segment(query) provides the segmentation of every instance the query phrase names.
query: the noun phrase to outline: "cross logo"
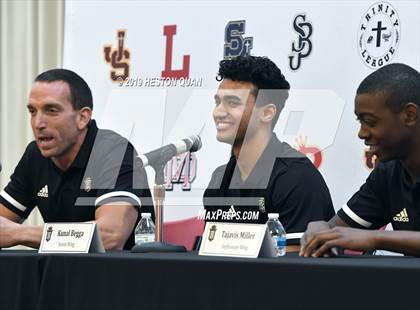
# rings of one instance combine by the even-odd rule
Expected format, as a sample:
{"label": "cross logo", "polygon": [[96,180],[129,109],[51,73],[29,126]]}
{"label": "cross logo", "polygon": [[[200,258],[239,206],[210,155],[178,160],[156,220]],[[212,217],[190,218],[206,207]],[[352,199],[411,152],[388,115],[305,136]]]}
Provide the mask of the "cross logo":
{"label": "cross logo", "polygon": [[372,69],[378,68],[390,62],[397,50],[401,36],[400,27],[400,21],[396,10],[387,2],[379,2],[374,4],[367,10],[363,16],[359,27],[358,40],[358,46],[360,55],[365,64]]}

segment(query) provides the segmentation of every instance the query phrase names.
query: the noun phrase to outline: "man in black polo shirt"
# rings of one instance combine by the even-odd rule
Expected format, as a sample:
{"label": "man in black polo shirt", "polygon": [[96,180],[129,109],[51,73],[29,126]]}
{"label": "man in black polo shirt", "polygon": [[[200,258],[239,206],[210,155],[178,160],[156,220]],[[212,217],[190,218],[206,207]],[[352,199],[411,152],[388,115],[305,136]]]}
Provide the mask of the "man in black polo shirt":
{"label": "man in black polo shirt", "polygon": [[[358,88],[355,99],[355,113],[360,123],[359,136],[377,157],[379,163],[359,190],[329,222],[320,222],[310,223],[306,232],[301,241],[302,247],[300,255],[309,257],[336,254],[337,248],[366,251],[381,249],[412,255],[420,255],[420,73],[407,65],[401,64],[390,64],[379,69],[365,78]],[[392,222],[393,229],[399,231],[382,231],[377,229]]]}
{"label": "man in black polo shirt", "polygon": [[289,85],[278,67],[269,58],[249,56],[221,61],[218,75],[221,81],[216,95],[213,115],[216,126],[218,141],[232,144],[231,158],[227,164],[216,169],[204,194],[203,200],[205,209],[204,218],[209,221],[230,221],[246,223],[266,223],[269,213],[277,213],[287,232],[303,232],[310,220],[329,220],[334,214],[329,191],[320,173],[304,155],[283,142],[279,141],[272,131],[288,96]]}
{"label": "man in black polo shirt", "polygon": [[[91,119],[93,106],[90,88],[82,78],[72,71],[61,69],[53,69],[39,75],[35,80],[29,96],[28,109],[31,116],[31,124],[35,140],[28,145],[24,154],[11,177],[11,181],[0,194],[0,247],[7,247],[21,244],[33,247],[39,247],[43,227],[19,224],[37,205],[45,222],[67,222],[96,221],[105,249],[124,249],[133,245],[133,229],[139,214],[140,207],[145,201],[150,204],[151,195],[147,185],[147,178],[145,172],[132,166],[136,153],[132,145],[124,138],[109,130],[98,130],[95,121]],[[144,212],[153,212],[153,208],[149,208]]]}

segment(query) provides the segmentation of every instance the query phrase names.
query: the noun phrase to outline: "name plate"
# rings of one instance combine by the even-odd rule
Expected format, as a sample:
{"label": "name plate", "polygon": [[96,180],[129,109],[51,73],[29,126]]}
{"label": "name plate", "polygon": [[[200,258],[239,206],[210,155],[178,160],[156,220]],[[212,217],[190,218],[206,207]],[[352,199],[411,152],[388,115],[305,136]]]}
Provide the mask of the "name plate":
{"label": "name plate", "polygon": [[252,258],[261,257],[275,257],[275,253],[267,227],[265,224],[251,224],[229,223],[225,223],[207,222],[205,228],[199,252],[199,255],[238,257]]}
{"label": "name plate", "polygon": [[90,222],[88,223],[45,223],[40,247],[38,253],[104,253],[105,251],[95,222]]}

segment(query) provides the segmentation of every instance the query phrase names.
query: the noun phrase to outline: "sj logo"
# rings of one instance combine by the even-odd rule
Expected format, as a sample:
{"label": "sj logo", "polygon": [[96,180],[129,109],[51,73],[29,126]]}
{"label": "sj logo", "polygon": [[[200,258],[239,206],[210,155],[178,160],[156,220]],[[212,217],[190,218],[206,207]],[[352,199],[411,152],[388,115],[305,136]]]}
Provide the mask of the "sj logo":
{"label": "sj logo", "polygon": [[124,48],[124,45],[126,30],[119,30],[117,34],[118,46],[116,49],[112,48],[112,45],[104,45],[104,57],[106,62],[109,63],[112,69],[110,71],[110,79],[114,82],[120,82],[121,80],[125,80],[129,77],[130,65],[130,53],[128,49]]}
{"label": "sj logo", "polygon": [[168,162],[165,168],[165,186],[166,190],[173,190],[173,184],[177,184],[182,183],[182,190],[186,191],[191,190],[191,184],[194,180],[196,176],[197,159],[194,153],[187,152],[178,156],[173,157],[171,161]]}
{"label": "sj logo", "polygon": [[312,34],[313,30],[312,24],[306,20],[306,14],[300,14],[295,17],[293,24],[293,27],[299,36],[297,42],[292,42],[292,51],[289,57],[289,63],[290,69],[294,71],[299,69],[301,65],[301,59],[308,57],[311,53],[312,49],[312,43],[310,39]]}
{"label": "sj logo", "polygon": [[232,21],[227,24],[225,30],[224,58],[225,59],[230,59],[234,57],[241,56],[245,56],[250,55],[250,52],[253,47],[253,37],[242,37],[245,33],[245,19],[240,21]]}
{"label": "sj logo", "polygon": [[323,158],[321,150],[318,147],[314,146],[308,146],[307,143],[307,138],[299,137],[297,140],[297,150],[304,154],[309,158],[310,158],[316,168],[319,169],[322,163]]}

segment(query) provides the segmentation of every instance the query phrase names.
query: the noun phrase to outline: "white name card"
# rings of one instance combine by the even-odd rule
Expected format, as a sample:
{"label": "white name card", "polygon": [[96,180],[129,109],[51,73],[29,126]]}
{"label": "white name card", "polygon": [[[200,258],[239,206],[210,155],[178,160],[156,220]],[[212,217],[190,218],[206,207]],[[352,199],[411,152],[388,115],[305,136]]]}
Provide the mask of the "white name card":
{"label": "white name card", "polygon": [[105,251],[95,222],[90,222],[88,223],[45,223],[40,247],[38,253],[104,253]]}
{"label": "white name card", "polygon": [[275,253],[267,227],[265,224],[251,224],[225,223],[207,222],[204,232],[199,252],[199,255],[238,257],[253,258],[260,257],[275,257]]}

